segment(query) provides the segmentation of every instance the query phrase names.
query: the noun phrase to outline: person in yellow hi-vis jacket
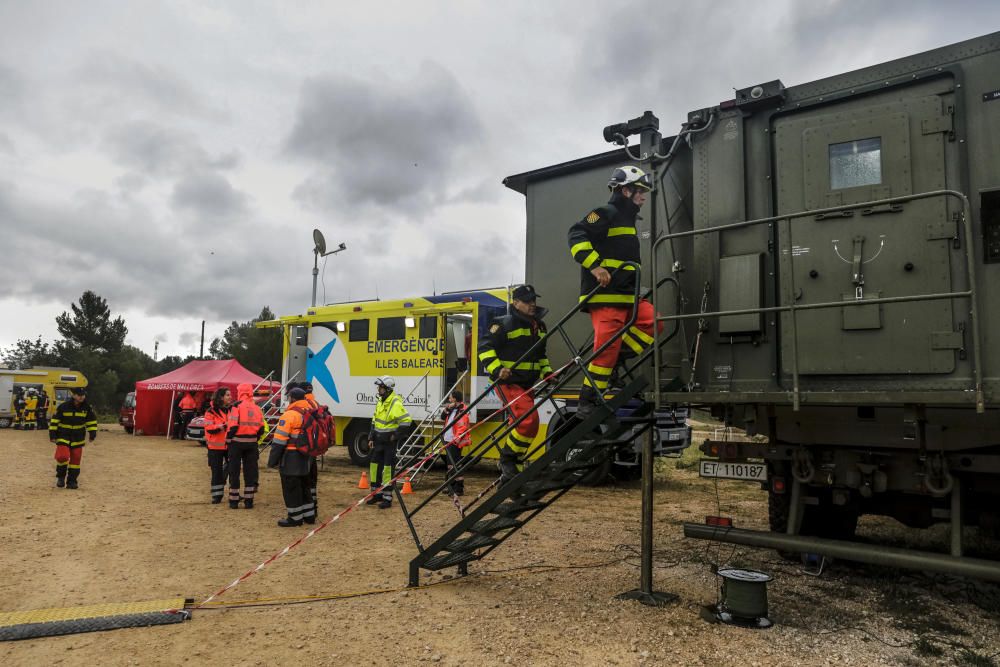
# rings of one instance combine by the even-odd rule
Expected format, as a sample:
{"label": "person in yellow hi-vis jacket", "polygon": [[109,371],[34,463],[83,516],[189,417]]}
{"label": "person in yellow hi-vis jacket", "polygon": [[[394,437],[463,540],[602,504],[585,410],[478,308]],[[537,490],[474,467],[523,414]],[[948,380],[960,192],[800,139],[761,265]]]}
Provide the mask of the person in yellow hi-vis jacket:
{"label": "person in yellow hi-vis jacket", "polygon": [[370,467],[370,478],[373,491],[372,496],[366,503],[370,505],[377,502],[380,509],[386,509],[391,507],[394,486],[391,482],[395,463],[396,451],[401,436],[405,436],[413,422],[404,406],[402,397],[394,392],[395,380],[390,376],[381,376],[375,380],[379,399],[376,404],[369,439],[369,446],[372,452]]}

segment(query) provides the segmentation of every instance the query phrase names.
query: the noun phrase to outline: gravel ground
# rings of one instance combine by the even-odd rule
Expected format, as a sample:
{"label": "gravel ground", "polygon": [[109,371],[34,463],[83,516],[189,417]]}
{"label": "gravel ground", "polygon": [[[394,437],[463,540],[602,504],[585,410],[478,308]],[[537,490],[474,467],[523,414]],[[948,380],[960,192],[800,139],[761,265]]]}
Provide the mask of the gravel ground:
{"label": "gravel ground", "polygon": [[[765,527],[766,497],[758,488],[740,483],[715,483],[697,478],[691,451],[682,460],[659,461],[655,515],[655,589],[678,594],[679,601],[661,610],[615,599],[615,595],[638,585],[639,493],[637,482],[573,490],[483,561],[470,565],[471,577],[455,580],[453,571],[426,577],[427,588],[401,591],[415,547],[398,509],[359,508],[220,598],[225,603],[271,600],[253,607],[200,609],[184,624],[0,643],[0,663],[5,665],[88,664],[335,664],[542,665],[991,665],[1000,660],[1000,588],[968,581],[833,563],[817,578],[770,552],[684,540],[680,524],[722,511],[743,527]],[[201,600],[303,534],[274,525],[283,512],[277,473],[264,471],[256,509],[235,511],[208,503],[208,470],[203,449],[189,443],[127,436],[114,426],[104,426],[97,442],[86,447],[79,491],[54,488],[52,449],[43,433],[0,430],[5,462],[0,468],[1,611],[20,611],[47,607],[148,600],[180,595]],[[702,608],[717,601],[717,583],[711,566],[726,564],[764,569],[775,576],[768,590],[773,629],[756,631],[705,622]],[[327,517],[358,499],[357,470],[338,447],[320,475],[321,514]],[[946,541],[940,530],[917,534],[887,520],[865,519],[859,531],[864,538],[923,546]],[[427,539],[457,518],[449,501],[432,504],[417,529]],[[281,604],[273,599],[374,591],[392,592],[298,604]],[[485,467],[466,482],[470,490],[484,488],[493,478]]]}

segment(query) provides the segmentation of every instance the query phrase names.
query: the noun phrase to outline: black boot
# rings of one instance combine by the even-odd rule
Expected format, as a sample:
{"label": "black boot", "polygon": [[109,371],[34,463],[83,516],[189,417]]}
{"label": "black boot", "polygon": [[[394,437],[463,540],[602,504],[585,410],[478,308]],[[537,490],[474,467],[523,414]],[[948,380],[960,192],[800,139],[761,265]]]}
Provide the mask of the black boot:
{"label": "black boot", "polygon": [[223,501],[221,497],[213,497],[211,500],[211,504],[219,504]]}
{"label": "black boot", "polygon": [[239,507],[239,501],[237,500],[235,501],[231,500],[230,499],[229,504],[230,509],[238,509]]}
{"label": "black boot", "polygon": [[66,488],[71,489],[78,489],[78,484],[79,468],[68,470],[67,477]]}
{"label": "black boot", "polygon": [[66,488],[71,489],[78,489],[78,484],[77,480],[73,479],[69,479],[66,484]]}
{"label": "black boot", "polygon": [[244,501],[244,505],[246,509],[252,509],[254,503],[253,499],[249,498],[245,498]]}
{"label": "black boot", "polygon": [[66,481],[64,476],[57,475],[56,484],[56,486],[60,488],[64,488],[66,485]]}
{"label": "black boot", "polygon": [[499,464],[498,466],[501,473],[501,485],[505,484],[514,478],[518,474],[517,461],[517,455],[509,447],[505,447],[501,450]]}
{"label": "black boot", "polygon": [[577,410],[575,415],[578,420],[582,421],[589,417],[597,406],[599,397],[595,389],[589,385],[583,385],[579,396]]}
{"label": "black boot", "polygon": [[297,520],[286,517],[277,521],[277,525],[281,527],[297,527],[303,524],[303,520]]}
{"label": "black boot", "polygon": [[383,498],[378,504],[378,509],[387,509],[391,508],[392,504],[391,496],[388,498]]}
{"label": "black boot", "polygon": [[374,490],[371,497],[366,501],[365,505],[375,505],[381,501],[381,492],[378,490]]}
{"label": "black boot", "polygon": [[454,491],[455,495],[460,496],[464,496],[464,480],[456,480],[454,483]]}

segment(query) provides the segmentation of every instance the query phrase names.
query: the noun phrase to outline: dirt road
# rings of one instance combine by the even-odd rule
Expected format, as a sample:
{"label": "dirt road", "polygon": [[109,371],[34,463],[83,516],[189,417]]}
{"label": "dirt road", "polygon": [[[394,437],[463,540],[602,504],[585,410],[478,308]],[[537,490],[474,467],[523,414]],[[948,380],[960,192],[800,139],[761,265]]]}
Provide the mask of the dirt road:
{"label": "dirt road", "polygon": [[[832,566],[819,578],[809,577],[768,551],[742,550],[683,540],[679,524],[723,510],[747,528],[758,524],[749,517],[766,515],[762,491],[739,484],[712,484],[664,460],[657,487],[655,587],[679,594],[680,602],[661,610],[613,598],[638,584],[639,495],[638,484],[575,489],[471,571],[474,576],[423,589],[304,604],[200,610],[184,624],[0,643],[0,663],[7,665],[78,664],[297,664],[585,665],[691,664],[800,665],[994,664],[988,656],[998,651],[997,588],[930,577]],[[44,434],[0,429],[0,565],[0,611],[184,597],[202,600],[303,533],[274,525],[283,512],[277,473],[265,470],[255,510],[208,504],[209,473],[203,448],[160,438],[129,437],[114,426],[104,426],[96,443],[85,448],[80,490],[55,489],[52,449]],[[352,513],[220,598],[230,602],[402,588],[415,547],[400,513],[365,507]],[[716,601],[716,582],[709,565],[724,562],[761,568],[776,576],[768,592],[775,628],[758,632],[707,623],[698,616],[702,606]],[[339,447],[320,474],[320,509],[324,518],[357,500],[357,470]],[[418,528],[426,537],[456,519],[455,508],[441,500]],[[865,523],[861,531],[888,532],[894,540],[909,540],[908,533],[879,522]],[[484,487],[493,477],[485,468],[466,483],[471,490]]]}

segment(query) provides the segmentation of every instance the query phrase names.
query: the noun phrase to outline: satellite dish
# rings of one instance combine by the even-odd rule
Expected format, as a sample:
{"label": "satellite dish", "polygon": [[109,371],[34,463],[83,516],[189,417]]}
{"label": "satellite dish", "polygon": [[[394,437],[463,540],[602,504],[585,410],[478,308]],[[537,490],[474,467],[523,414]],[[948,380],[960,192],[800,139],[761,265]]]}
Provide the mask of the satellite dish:
{"label": "satellite dish", "polygon": [[326,254],[326,244],[325,239],[322,233],[319,229],[314,229],[313,234],[314,241],[315,247],[315,251],[320,255]]}

